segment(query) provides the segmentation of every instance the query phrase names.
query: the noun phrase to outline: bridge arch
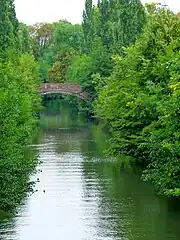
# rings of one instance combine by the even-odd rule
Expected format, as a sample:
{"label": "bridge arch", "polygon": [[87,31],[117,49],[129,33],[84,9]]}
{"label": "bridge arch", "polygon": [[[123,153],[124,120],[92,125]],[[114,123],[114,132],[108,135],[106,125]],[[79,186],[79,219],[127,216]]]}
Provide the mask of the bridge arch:
{"label": "bridge arch", "polygon": [[40,90],[40,94],[43,96],[53,94],[57,94],[68,95],[75,96],[87,102],[88,100],[88,93],[82,90],[82,87],[78,84],[59,83],[58,83],[45,83],[41,85]]}

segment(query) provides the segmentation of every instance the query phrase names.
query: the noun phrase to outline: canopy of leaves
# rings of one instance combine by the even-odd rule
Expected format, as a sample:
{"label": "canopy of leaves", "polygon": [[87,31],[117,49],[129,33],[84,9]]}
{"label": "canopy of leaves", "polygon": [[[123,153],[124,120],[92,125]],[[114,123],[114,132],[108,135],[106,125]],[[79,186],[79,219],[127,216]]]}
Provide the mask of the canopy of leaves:
{"label": "canopy of leaves", "polygon": [[14,1],[10,0],[1,0],[0,3],[0,47],[0,57],[5,57],[10,49],[12,49],[16,50],[19,48],[18,29],[18,22],[16,16],[14,4]]}
{"label": "canopy of leaves", "polygon": [[74,52],[61,52],[57,54],[55,63],[53,64],[52,68],[49,69],[48,74],[48,81],[56,83],[54,82],[62,83],[66,81],[66,76],[68,67],[70,64],[72,59],[73,53]]}
{"label": "canopy of leaves", "polygon": [[52,24],[42,23],[34,25],[30,27],[30,33],[32,41],[33,51],[35,58],[39,61],[40,67],[40,76],[43,82],[48,81],[48,71],[51,71],[53,64],[58,65],[56,61],[56,55],[60,52],[69,52],[74,51],[78,54],[82,53],[83,45],[83,34],[81,25],[73,25],[66,21],[60,21]]}
{"label": "canopy of leaves", "polygon": [[38,68],[32,57],[28,55],[22,55],[19,59],[9,60],[6,62],[0,62],[0,72],[1,76],[0,83],[0,126],[1,124],[0,133],[0,180],[1,184],[0,193],[0,208],[6,211],[12,211],[21,200],[24,195],[29,189],[29,185],[28,178],[29,174],[34,168],[36,163],[36,159],[29,159],[24,156],[24,148],[28,142],[36,123],[35,117],[40,108],[40,100],[37,92],[38,88],[37,82]]}
{"label": "canopy of leaves", "polygon": [[20,49],[22,53],[30,53],[32,52],[31,47],[30,35],[29,34],[28,28],[25,24],[21,23],[19,23],[19,39]]}
{"label": "canopy of leaves", "polygon": [[136,44],[127,49],[126,57],[115,56],[116,66],[104,87],[100,83],[101,79],[98,78],[99,87],[97,85],[98,97],[95,107],[98,116],[99,116],[109,123],[112,134],[110,153],[114,155],[127,154],[135,157],[139,163],[144,166],[145,170],[143,176],[145,180],[151,180],[160,192],[171,195],[178,195],[180,187],[179,176],[180,171],[179,156],[179,146],[180,140],[179,129],[179,86],[180,60],[179,56],[180,42],[180,21],[172,12],[157,7],[153,14],[149,14],[148,22],[141,37],[134,43]]}

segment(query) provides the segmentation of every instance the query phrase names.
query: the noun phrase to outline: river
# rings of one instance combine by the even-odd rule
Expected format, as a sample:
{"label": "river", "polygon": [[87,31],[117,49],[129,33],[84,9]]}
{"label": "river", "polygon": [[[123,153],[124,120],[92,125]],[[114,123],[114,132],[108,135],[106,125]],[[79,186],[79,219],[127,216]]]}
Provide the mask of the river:
{"label": "river", "polygon": [[0,239],[3,240],[170,240],[180,240],[180,211],[177,204],[171,203],[167,198],[158,196],[151,185],[143,182],[139,178],[131,169],[120,170],[117,159],[106,158],[103,152],[107,147],[107,134],[98,126],[88,123],[79,118],[67,107],[63,108],[60,103],[51,101],[42,114],[40,120],[41,129],[38,142],[37,140],[29,147],[30,151],[38,151],[41,163],[37,167],[37,173],[31,176],[31,180],[37,181],[34,194],[30,196],[26,197],[18,209],[17,214],[14,218],[0,220]]}

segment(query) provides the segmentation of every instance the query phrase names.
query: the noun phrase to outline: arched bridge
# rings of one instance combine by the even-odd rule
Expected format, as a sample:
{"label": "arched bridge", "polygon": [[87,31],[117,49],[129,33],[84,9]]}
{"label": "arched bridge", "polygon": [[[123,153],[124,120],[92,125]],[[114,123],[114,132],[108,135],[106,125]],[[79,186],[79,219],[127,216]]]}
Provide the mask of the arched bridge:
{"label": "arched bridge", "polygon": [[40,91],[41,95],[58,94],[62,94],[75,96],[85,101],[88,101],[88,93],[82,90],[82,88],[79,84],[75,84],[59,83],[45,83],[41,85]]}

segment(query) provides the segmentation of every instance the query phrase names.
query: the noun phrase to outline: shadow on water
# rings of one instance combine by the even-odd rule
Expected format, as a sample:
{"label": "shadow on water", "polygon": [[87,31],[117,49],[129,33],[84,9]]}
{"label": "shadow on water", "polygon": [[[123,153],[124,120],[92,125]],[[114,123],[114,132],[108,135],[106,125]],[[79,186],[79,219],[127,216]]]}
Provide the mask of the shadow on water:
{"label": "shadow on water", "polygon": [[17,240],[25,240],[40,239],[47,240],[51,239],[56,240],[125,240],[167,240],[171,239],[176,240],[180,240],[180,214],[179,201],[173,202],[164,197],[157,196],[151,185],[143,182],[139,178],[131,169],[126,169],[120,170],[118,160],[111,158],[106,158],[103,152],[108,148],[107,141],[108,135],[103,132],[100,126],[97,126],[80,117],[64,102],[49,102],[47,107],[41,115],[40,123],[41,127],[39,142],[35,142],[30,148],[32,152],[35,150],[39,152],[39,159],[42,163],[36,168],[40,171],[31,179],[38,179],[36,186],[36,192],[28,198],[25,198],[23,205],[19,205],[19,211],[16,217],[6,221],[0,221],[0,240],[6,240],[10,239]]}

